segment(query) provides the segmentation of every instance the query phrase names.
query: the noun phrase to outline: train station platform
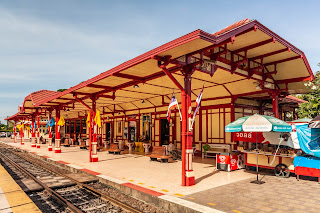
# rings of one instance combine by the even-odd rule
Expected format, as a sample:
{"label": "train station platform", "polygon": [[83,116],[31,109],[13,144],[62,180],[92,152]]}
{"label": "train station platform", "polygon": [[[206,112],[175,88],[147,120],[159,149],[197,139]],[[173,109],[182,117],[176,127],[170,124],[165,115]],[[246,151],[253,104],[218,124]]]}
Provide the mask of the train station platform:
{"label": "train station platform", "polygon": [[[34,154],[39,157],[54,161],[62,165],[86,172],[106,180],[106,183],[111,183],[123,190],[130,188],[132,191],[125,191],[135,195],[137,190],[158,199],[160,205],[162,201],[166,201],[162,206],[175,204],[179,206],[184,206],[197,212],[256,212],[258,208],[260,212],[282,212],[299,210],[303,207],[309,206],[307,210],[311,212],[320,208],[318,204],[314,203],[312,199],[307,200],[307,197],[303,200],[293,193],[294,188],[298,188],[303,195],[314,194],[320,194],[320,190],[316,181],[296,181],[294,177],[283,179],[277,178],[271,174],[266,174],[265,180],[267,182],[261,186],[251,184],[250,181],[255,179],[255,173],[242,170],[227,172],[216,170],[214,158],[203,159],[199,157],[195,157],[193,165],[196,179],[196,185],[189,187],[181,186],[181,161],[170,163],[151,162],[148,157],[140,154],[128,154],[115,155],[104,152],[98,152],[99,162],[89,163],[88,150],[83,150],[76,146],[72,147],[62,147],[62,153],[49,152],[46,145],[42,145],[41,148],[31,148],[30,142],[26,142],[24,146],[19,143],[13,143],[11,139],[1,140],[9,145],[22,149]],[[276,204],[270,208],[270,202],[265,202],[264,192],[269,200],[277,203],[277,199],[289,201],[292,197],[297,197],[294,204],[284,205],[286,208],[278,208]],[[290,208],[296,205],[297,209]]]}
{"label": "train station platform", "polygon": [[12,178],[10,175],[0,163],[0,213],[7,213],[11,212],[15,213],[24,212],[41,212],[38,208],[28,196]]}

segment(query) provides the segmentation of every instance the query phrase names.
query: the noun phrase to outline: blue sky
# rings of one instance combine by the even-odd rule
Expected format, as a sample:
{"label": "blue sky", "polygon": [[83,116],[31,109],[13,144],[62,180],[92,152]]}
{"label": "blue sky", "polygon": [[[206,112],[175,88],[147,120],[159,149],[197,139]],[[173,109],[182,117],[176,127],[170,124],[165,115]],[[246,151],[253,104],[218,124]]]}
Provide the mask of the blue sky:
{"label": "blue sky", "polygon": [[61,88],[68,88],[97,75],[119,64],[158,46],[197,29],[201,29],[209,33],[213,33],[239,20],[247,18],[256,19],[300,49],[304,51],[314,72],[320,69],[317,65],[320,61],[320,47],[318,38],[320,34],[319,19],[319,1],[235,1],[231,0],[225,1],[173,1],[136,1],[117,1],[97,0],[93,1],[77,0],[31,0],[25,1],[0,0],[0,120],[17,112],[17,107],[29,93],[43,89],[54,90]]}

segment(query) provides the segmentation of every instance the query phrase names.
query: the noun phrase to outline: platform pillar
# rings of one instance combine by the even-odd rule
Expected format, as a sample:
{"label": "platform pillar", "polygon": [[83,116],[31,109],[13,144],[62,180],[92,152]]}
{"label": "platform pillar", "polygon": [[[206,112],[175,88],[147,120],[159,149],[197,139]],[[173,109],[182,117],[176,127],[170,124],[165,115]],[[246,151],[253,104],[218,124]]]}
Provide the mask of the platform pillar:
{"label": "platform pillar", "polygon": [[39,119],[41,118],[39,118],[40,116],[38,112],[37,117],[37,132],[36,141],[37,139],[36,147],[39,148],[40,148],[40,123]]}
{"label": "platform pillar", "polygon": [[21,128],[20,131],[21,145],[24,145],[24,128]]}
{"label": "platform pillar", "polygon": [[52,151],[52,127],[50,126],[51,116],[51,111],[49,111],[49,115],[48,120],[49,118],[48,122],[49,126],[48,124],[49,136],[48,141],[49,139],[48,146],[48,151]]}
{"label": "platform pillar", "polygon": [[279,118],[278,98],[279,93],[277,91],[273,91],[272,94],[272,103],[273,107],[274,117]]}
{"label": "platform pillar", "polygon": [[92,99],[92,105],[91,122],[92,124],[91,128],[93,127],[91,147],[91,162],[98,162],[97,147],[97,128],[98,128],[94,118],[95,118],[96,112],[96,99],[94,95],[91,99]]}
{"label": "platform pillar", "polygon": [[13,129],[14,134],[13,141],[15,144],[17,142],[17,138],[16,125],[16,121],[15,121]]}
{"label": "platform pillar", "polygon": [[55,145],[54,152],[57,153],[61,153],[61,149],[60,142],[61,142],[60,135],[60,126],[58,124],[60,116],[60,109],[58,108],[56,108],[56,114],[55,129]]}
{"label": "platform pillar", "polygon": [[31,147],[36,147],[36,141],[35,134],[36,134],[35,131],[35,127],[34,129],[35,125],[35,119],[33,115],[32,117],[32,123],[31,132],[32,130],[31,135]]}
{"label": "platform pillar", "polygon": [[185,96],[186,96],[185,100],[186,102],[184,112],[186,116],[187,120],[186,121],[186,128],[185,135],[186,139],[185,152],[185,171],[186,181],[185,186],[190,186],[195,185],[195,179],[192,162],[193,156],[193,150],[192,146],[193,140],[193,133],[191,129],[190,131],[190,126],[192,122],[191,97],[191,76],[192,68],[188,67],[186,71],[187,71],[185,75]]}

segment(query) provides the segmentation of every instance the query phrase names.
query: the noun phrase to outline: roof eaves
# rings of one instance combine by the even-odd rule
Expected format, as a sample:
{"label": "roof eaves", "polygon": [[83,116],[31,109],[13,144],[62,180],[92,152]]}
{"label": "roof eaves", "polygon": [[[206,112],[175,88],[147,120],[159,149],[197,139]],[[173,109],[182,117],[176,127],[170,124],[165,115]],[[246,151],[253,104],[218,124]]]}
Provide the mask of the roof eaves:
{"label": "roof eaves", "polygon": [[62,96],[71,93],[76,90],[77,90],[102,79],[115,73],[131,67],[150,59],[154,56],[173,48],[183,44],[199,38],[214,43],[215,39],[213,35],[198,29],[192,32],[187,34],[167,43],[149,51],[141,55],[123,63],[92,78],[75,86],[68,89],[54,96],[44,100],[40,102],[35,105],[37,107],[52,100],[57,99]]}

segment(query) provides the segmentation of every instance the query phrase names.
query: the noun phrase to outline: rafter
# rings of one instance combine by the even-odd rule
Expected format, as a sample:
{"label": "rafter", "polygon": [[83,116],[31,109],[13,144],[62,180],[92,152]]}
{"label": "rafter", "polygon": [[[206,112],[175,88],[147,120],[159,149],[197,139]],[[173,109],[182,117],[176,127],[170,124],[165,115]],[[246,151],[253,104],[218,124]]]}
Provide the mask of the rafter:
{"label": "rafter", "polygon": [[121,73],[115,73],[111,75],[118,77],[123,78],[124,78],[132,80],[135,80],[140,82],[144,82],[144,78],[137,76],[127,74]]}
{"label": "rafter", "polygon": [[298,56],[291,57],[289,58],[283,59],[276,61],[275,61],[268,63],[267,63],[263,65],[268,66],[276,64],[282,63],[293,60],[300,59],[302,58],[300,55]]}
{"label": "rafter", "polygon": [[267,44],[272,42],[275,43],[275,39],[273,38],[269,39],[253,44],[239,49],[233,51],[234,53],[238,53],[248,51],[248,50],[256,48]]}
{"label": "rafter", "polygon": [[279,54],[285,52],[289,50],[288,48],[283,48],[285,49],[279,49],[281,50],[274,51],[260,55],[250,58],[250,60],[255,60],[263,58],[269,57],[273,55]]}

